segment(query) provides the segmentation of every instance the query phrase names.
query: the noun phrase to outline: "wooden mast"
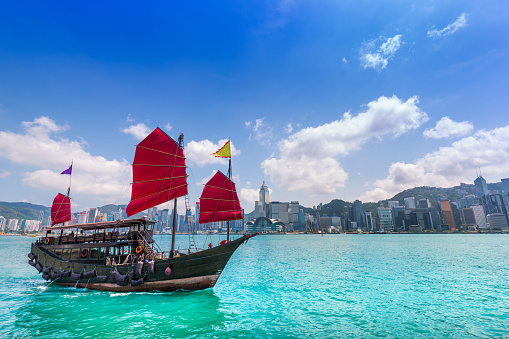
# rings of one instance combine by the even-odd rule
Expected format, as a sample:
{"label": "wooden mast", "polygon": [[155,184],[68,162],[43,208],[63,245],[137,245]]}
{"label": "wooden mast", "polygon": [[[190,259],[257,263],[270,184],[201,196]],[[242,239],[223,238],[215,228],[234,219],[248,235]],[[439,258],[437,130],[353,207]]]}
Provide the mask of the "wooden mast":
{"label": "wooden mast", "polygon": [[[174,201],[173,219],[172,232],[172,238],[170,254],[170,258],[173,258],[174,256],[175,242],[176,232],[177,212],[177,198],[175,198]],[[184,136],[183,133],[179,135],[178,142],[178,146],[182,148],[183,144],[183,140]]]}

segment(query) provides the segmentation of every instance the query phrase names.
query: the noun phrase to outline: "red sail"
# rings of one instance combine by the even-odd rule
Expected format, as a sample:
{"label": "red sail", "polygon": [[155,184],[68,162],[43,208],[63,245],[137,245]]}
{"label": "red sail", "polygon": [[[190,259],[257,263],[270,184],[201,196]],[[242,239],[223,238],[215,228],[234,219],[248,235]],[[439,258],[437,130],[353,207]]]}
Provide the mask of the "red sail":
{"label": "red sail", "polygon": [[222,173],[219,170],[206,184],[200,198],[200,210],[199,223],[203,223],[223,221],[243,219],[242,211],[235,187],[235,184]]}
{"label": "red sail", "polygon": [[130,216],[160,204],[187,194],[187,179],[185,160],[183,149],[170,137],[160,129],[157,128],[137,145],[133,166],[133,180],[131,200],[126,210],[127,216]]}
{"label": "red sail", "polygon": [[54,198],[51,210],[51,216],[52,222],[51,226],[71,220],[71,202],[69,197],[60,193]]}

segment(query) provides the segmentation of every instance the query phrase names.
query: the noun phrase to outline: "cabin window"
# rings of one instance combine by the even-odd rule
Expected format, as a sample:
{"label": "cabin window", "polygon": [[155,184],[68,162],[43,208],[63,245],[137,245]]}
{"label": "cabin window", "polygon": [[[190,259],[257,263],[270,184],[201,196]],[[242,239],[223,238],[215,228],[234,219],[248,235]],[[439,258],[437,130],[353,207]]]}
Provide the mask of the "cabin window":
{"label": "cabin window", "polygon": [[91,248],[89,252],[89,258],[94,259],[100,258],[99,257],[99,253],[97,252],[99,252],[97,248]]}
{"label": "cabin window", "polygon": [[55,255],[60,256],[58,257],[62,257],[62,250],[60,247],[59,249],[55,249],[54,251]]}
{"label": "cabin window", "polygon": [[62,254],[62,256],[61,257],[66,260],[69,259],[70,251],[70,249],[63,249]]}
{"label": "cabin window", "polygon": [[76,259],[78,259],[80,257],[81,251],[79,248],[73,248],[69,250],[71,251],[70,254],[70,258],[71,260]]}
{"label": "cabin window", "polygon": [[107,247],[103,247],[99,248],[99,258],[101,258],[101,259],[106,257],[106,253]]}
{"label": "cabin window", "polygon": [[123,246],[122,245],[121,250],[122,250],[121,255],[126,255],[130,253],[130,247],[127,245]]}

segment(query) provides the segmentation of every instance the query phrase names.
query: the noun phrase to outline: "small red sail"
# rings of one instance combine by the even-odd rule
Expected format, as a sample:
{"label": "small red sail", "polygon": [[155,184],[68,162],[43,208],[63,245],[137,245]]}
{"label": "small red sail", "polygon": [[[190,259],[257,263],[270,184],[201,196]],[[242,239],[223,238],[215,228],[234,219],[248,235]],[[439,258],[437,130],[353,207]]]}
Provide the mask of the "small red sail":
{"label": "small red sail", "polygon": [[200,210],[199,223],[203,223],[223,221],[243,219],[242,211],[234,183],[221,172],[219,170],[206,184],[200,198]]}
{"label": "small red sail", "polygon": [[51,226],[54,226],[56,224],[63,223],[71,220],[71,202],[69,197],[60,193],[54,198],[51,210],[51,216],[52,222]]}
{"label": "small red sail", "polygon": [[187,194],[187,179],[185,160],[183,149],[170,137],[160,129],[157,128],[137,145],[133,166],[133,180],[131,200],[126,209],[127,217],[152,207]]}

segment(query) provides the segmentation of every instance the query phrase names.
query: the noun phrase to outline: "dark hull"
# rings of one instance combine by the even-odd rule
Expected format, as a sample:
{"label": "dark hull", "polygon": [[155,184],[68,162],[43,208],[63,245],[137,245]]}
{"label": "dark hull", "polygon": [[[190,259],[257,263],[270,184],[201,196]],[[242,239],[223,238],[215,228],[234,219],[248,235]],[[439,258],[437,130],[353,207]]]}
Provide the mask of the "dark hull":
{"label": "dark hull", "polygon": [[[220,246],[187,255],[164,260],[156,260],[154,273],[148,273],[148,264],[144,265],[141,275],[134,275],[127,282],[125,286],[109,280],[112,273],[116,270],[120,275],[125,275],[135,271],[137,264],[129,264],[112,266],[108,265],[92,265],[63,260],[45,249],[45,245],[32,244],[31,250],[36,262],[47,269],[51,267],[51,272],[58,273],[62,271],[67,271],[77,273],[82,273],[94,271],[93,277],[75,280],[70,277],[59,277],[53,280],[55,284],[106,291],[121,292],[130,292],[158,290],[162,291],[189,290],[199,290],[213,287],[234,251],[252,236],[246,235],[240,238]],[[108,276],[107,282],[99,282],[98,276]],[[136,286],[132,285],[131,281],[140,283],[140,279],[143,279],[141,284]],[[170,266],[171,274],[166,276],[165,271]]]}

